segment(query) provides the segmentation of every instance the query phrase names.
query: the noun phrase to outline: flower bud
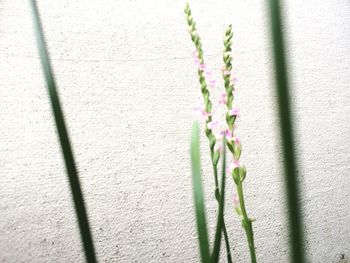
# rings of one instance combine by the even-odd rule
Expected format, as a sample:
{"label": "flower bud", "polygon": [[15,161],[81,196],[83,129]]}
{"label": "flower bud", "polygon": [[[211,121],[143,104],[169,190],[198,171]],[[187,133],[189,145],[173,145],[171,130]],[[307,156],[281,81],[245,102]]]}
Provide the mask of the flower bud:
{"label": "flower bud", "polygon": [[239,169],[239,177],[241,182],[243,182],[246,176],[246,169],[244,165],[242,165]]}
{"label": "flower bud", "polygon": [[232,116],[239,117],[240,115],[240,110],[238,108],[234,108],[230,110],[229,111],[229,115]]}

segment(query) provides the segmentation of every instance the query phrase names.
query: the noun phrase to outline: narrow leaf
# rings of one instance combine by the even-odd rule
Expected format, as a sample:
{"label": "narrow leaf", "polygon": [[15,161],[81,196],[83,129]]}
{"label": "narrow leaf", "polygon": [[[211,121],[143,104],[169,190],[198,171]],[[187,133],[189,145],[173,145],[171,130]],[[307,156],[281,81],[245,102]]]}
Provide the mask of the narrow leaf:
{"label": "narrow leaf", "polygon": [[58,133],[65,163],[74,203],[80,229],[80,232],[84,248],[85,255],[87,262],[96,262],[96,257],[86,210],[81,189],[78,175],[70,143],[69,138],[60,104],[59,97],[56,88],[54,77],[49,58],[43,32],[36,2],[35,0],[31,0],[32,13],[33,15],[34,28],[36,32],[36,38],[41,61],[42,66],[47,84],[52,110],[55,118],[56,126]]}
{"label": "narrow leaf", "polygon": [[297,174],[297,165],[295,153],[295,149],[293,129],[292,114],[290,103],[288,75],[284,44],[282,15],[280,9],[280,0],[268,0],[267,2],[269,7],[274,59],[276,84],[275,85],[275,91],[277,95],[277,100],[278,104],[283,153],[284,163],[284,169],[286,190],[289,212],[289,226],[292,262],[299,263],[305,262],[305,258],[303,246],[304,241],[303,236],[303,228],[301,208],[299,201],[299,190]]}
{"label": "narrow leaf", "polygon": [[192,173],[193,192],[195,205],[195,209],[197,228],[198,238],[199,240],[200,252],[202,263],[209,263],[210,261],[208,237],[207,225],[206,220],[204,200],[202,183],[201,172],[200,160],[199,137],[199,130],[198,123],[194,123],[192,130],[191,151]]}

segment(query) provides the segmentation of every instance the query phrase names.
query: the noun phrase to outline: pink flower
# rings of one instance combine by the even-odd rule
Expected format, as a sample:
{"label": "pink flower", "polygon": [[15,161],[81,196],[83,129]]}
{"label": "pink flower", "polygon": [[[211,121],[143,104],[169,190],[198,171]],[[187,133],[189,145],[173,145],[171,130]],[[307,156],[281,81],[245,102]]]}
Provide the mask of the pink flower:
{"label": "pink flower", "polygon": [[206,112],[205,107],[202,103],[201,105],[194,107],[193,110],[200,115],[200,117],[207,121],[211,115],[211,113],[210,112]]}
{"label": "pink flower", "polygon": [[198,52],[196,50],[192,52],[192,56],[194,60],[195,65],[198,67],[200,65],[200,61],[198,56]]}
{"label": "pink flower", "polygon": [[205,67],[204,72],[206,76],[207,77],[211,77],[213,73],[212,72],[210,69],[206,68]]}
{"label": "pink flower", "polygon": [[201,102],[199,102],[198,105],[193,108],[193,111],[198,112],[199,112],[204,109],[204,104]]}
{"label": "pink flower", "polygon": [[221,154],[223,151],[223,147],[222,140],[221,142],[220,140],[216,142],[214,147],[214,151],[219,151]]}
{"label": "pink flower", "polygon": [[219,104],[225,105],[227,102],[227,96],[226,92],[224,92],[220,94]]}
{"label": "pink flower", "polygon": [[234,169],[241,167],[240,166],[240,164],[238,160],[232,160],[234,161],[230,164],[229,165],[229,170],[231,174],[233,173]]}
{"label": "pink flower", "polygon": [[199,66],[200,62],[198,58],[196,58],[198,57],[194,58],[194,62],[197,67]]}
{"label": "pink flower", "polygon": [[217,81],[214,79],[210,79],[209,81],[209,85],[213,88],[215,88],[217,85]]}
{"label": "pink flower", "polygon": [[223,137],[225,132],[223,131],[218,131],[220,132],[216,132],[214,135],[216,138],[216,140],[221,141]]}
{"label": "pink flower", "polygon": [[230,110],[229,111],[229,115],[232,116],[239,117],[240,115],[240,110],[238,108],[234,108]]}
{"label": "pink flower", "polygon": [[204,64],[199,64],[198,67],[198,69],[202,71],[206,70],[207,66]]}
{"label": "pink flower", "polygon": [[228,141],[232,141],[233,135],[233,131],[231,131],[228,129],[226,129],[225,134],[226,138]]}
{"label": "pink flower", "polygon": [[207,121],[211,115],[211,113],[209,113],[204,110],[202,110],[201,113],[201,117],[205,120]]}
{"label": "pink flower", "polygon": [[230,84],[232,85],[238,81],[238,79],[233,75],[231,75],[230,80]]}
{"label": "pink flower", "polygon": [[240,144],[240,140],[239,140],[238,136],[234,136],[233,139],[233,140],[235,144],[235,145],[239,145]]}
{"label": "pink flower", "polygon": [[224,70],[223,73],[224,76],[228,76],[231,75],[231,72],[227,70]]}
{"label": "pink flower", "polygon": [[240,205],[238,196],[235,194],[234,193],[232,197],[233,201],[233,207],[235,208],[239,208]]}
{"label": "pink flower", "polygon": [[219,121],[215,120],[215,121],[208,122],[207,127],[209,130],[214,130],[218,129],[219,125]]}

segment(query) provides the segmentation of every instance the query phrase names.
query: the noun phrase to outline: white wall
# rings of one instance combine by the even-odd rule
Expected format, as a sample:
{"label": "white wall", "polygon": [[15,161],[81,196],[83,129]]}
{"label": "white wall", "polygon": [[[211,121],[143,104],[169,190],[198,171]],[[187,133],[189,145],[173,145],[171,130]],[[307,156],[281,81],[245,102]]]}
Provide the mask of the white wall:
{"label": "white wall", "polygon": [[[54,1],[38,1],[60,93],[83,186],[99,260],[103,262],[199,262],[193,211],[189,159],[189,139],[191,125],[195,118],[191,110],[200,96],[199,86],[191,56],[192,49],[183,15],[184,1],[160,0],[136,1]],[[82,262],[83,256],[73,207],[33,35],[28,1],[0,0],[0,125],[0,262]],[[346,0],[312,1],[287,1],[286,9],[294,109],[302,183],[309,262],[340,262],[341,253],[349,262],[350,220],[350,136],[349,132],[350,96],[350,5]],[[239,78],[237,103],[243,113],[238,125],[244,148],[242,159],[248,170],[245,186],[248,211],[256,220],[254,227],[259,262],[287,262],[288,254],[284,193],[272,76],[268,23],[265,1],[194,1],[190,3],[203,41],[206,60],[213,69],[221,66],[222,35],[229,22],[234,26],[234,62]],[[236,262],[249,262],[243,231],[228,198],[226,217]],[[202,146],[208,214],[211,226],[215,223],[216,204],[213,197],[213,183],[207,152],[207,142],[203,136]],[[228,192],[232,194],[233,184],[229,180]],[[217,89],[212,94],[216,101],[219,93]]]}

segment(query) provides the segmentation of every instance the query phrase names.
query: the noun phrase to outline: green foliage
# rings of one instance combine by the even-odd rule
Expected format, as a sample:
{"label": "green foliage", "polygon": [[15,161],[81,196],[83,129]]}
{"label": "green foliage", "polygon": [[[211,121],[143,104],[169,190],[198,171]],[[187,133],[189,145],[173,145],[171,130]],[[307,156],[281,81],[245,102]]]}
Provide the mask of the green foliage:
{"label": "green foliage", "polygon": [[197,123],[195,123],[192,129],[191,152],[192,174],[193,189],[193,193],[195,205],[195,212],[196,216],[197,228],[200,250],[201,258],[203,263],[209,263],[210,261],[208,235],[206,220],[204,200],[202,183],[201,172],[200,160],[199,137],[199,128]]}
{"label": "green foliage", "polygon": [[83,243],[86,260],[91,263],[96,262],[95,250],[93,243],[83,196],[75,163],[66,126],[57,91],[53,73],[50,63],[41,23],[37,6],[35,0],[31,0],[31,4],[33,16],[34,28],[36,32],[36,38],[42,66],[47,85],[48,90],[53,113],[60,141],[67,172],[72,194],[75,209],[78,220],[81,236]]}
{"label": "green foliage", "polygon": [[203,263],[209,262],[213,263],[217,263],[219,259],[220,250],[221,244],[222,232],[224,221],[225,186],[226,176],[226,152],[224,148],[223,155],[222,163],[221,184],[221,193],[219,197],[219,209],[217,219],[214,244],[212,253],[210,256],[210,247],[208,239],[208,233],[206,219],[203,188],[202,183],[200,159],[199,138],[199,130],[198,123],[195,123],[192,128],[191,151],[192,177],[193,188],[193,192],[195,207],[195,212],[197,229],[199,244],[200,249],[201,259]]}
{"label": "green foliage", "polygon": [[283,15],[281,14],[280,1],[278,0],[268,0],[267,3],[269,8],[271,23],[270,22],[271,28],[275,69],[276,89],[278,109],[280,121],[280,128],[282,140],[282,144],[284,163],[284,171],[285,177],[286,193],[289,209],[289,222],[291,242],[291,260],[295,263],[301,263],[305,262],[305,258],[303,246],[304,241],[303,234],[303,228],[301,206],[299,200],[299,189],[297,175],[297,167],[293,129],[292,114],[289,96],[289,86],[287,70],[287,65],[284,45],[283,26]]}

